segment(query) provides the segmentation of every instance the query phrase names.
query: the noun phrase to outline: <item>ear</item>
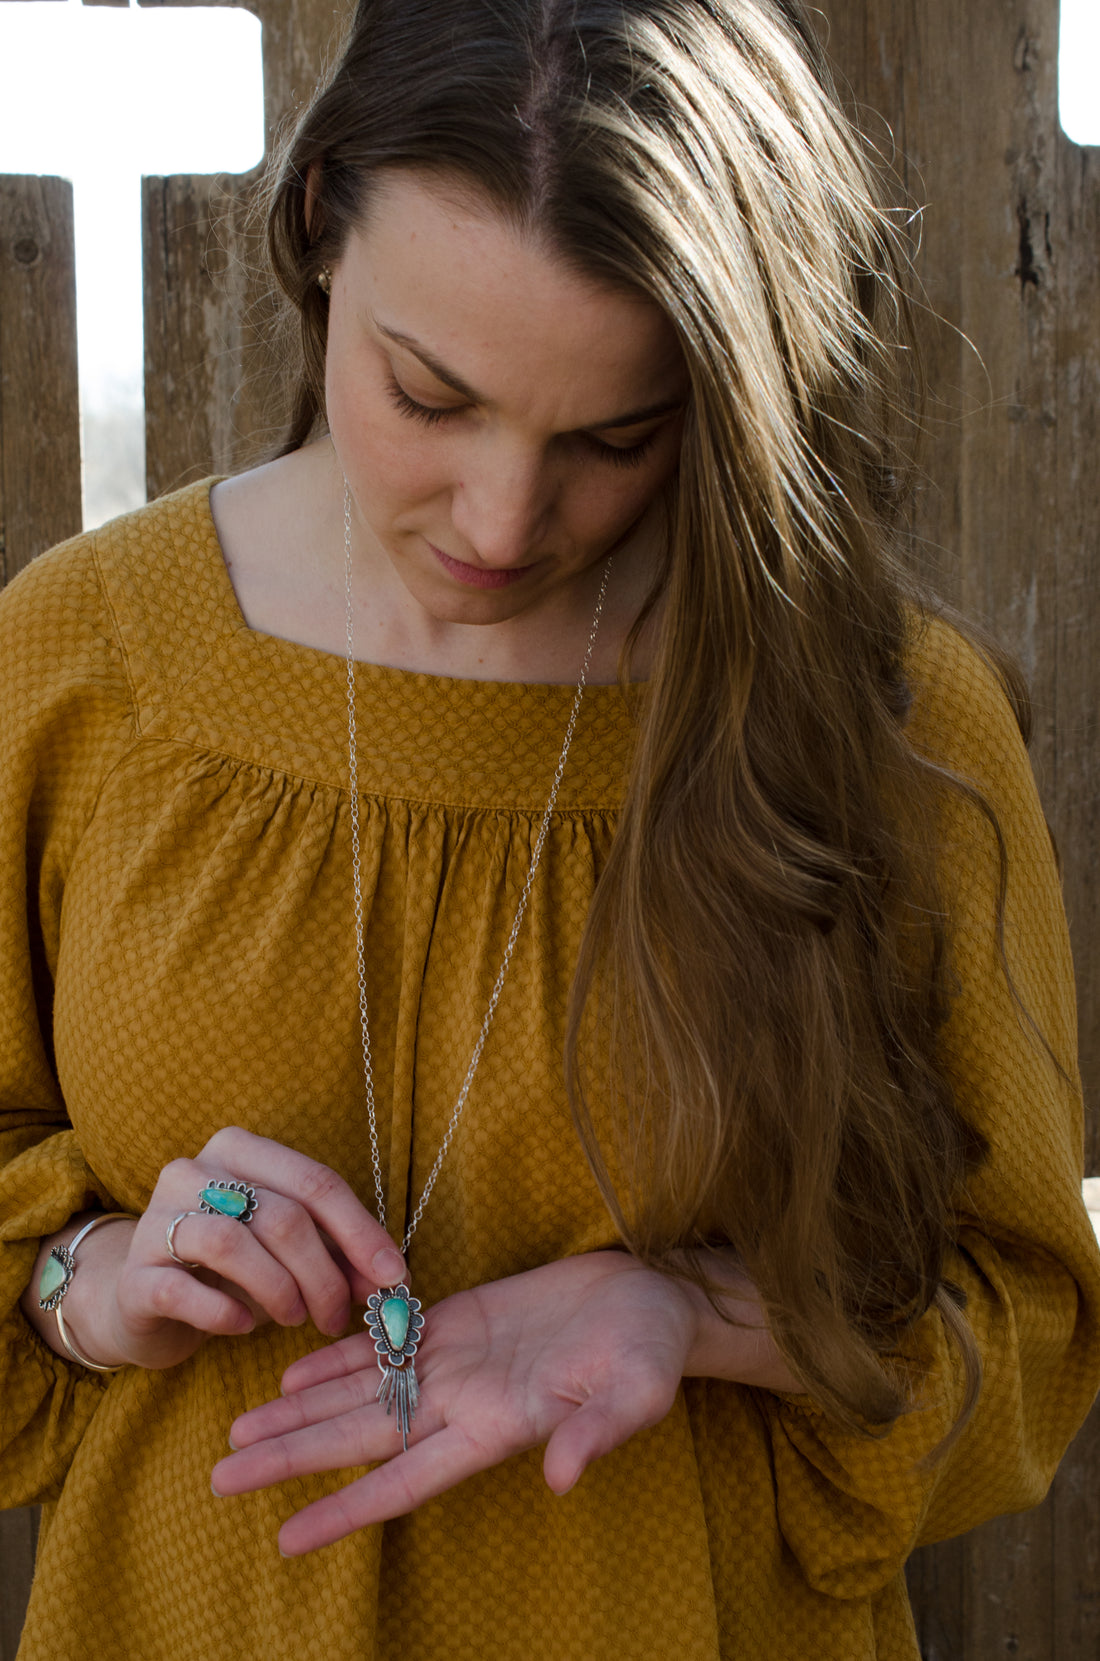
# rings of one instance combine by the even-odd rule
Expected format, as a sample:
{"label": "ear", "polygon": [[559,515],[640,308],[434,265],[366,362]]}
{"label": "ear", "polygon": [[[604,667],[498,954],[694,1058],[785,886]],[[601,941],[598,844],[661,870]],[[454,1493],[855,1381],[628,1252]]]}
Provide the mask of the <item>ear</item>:
{"label": "ear", "polygon": [[321,166],[317,161],[309,165],[306,175],[304,213],[307,232],[312,242],[316,240],[323,228],[323,215],[320,204]]}

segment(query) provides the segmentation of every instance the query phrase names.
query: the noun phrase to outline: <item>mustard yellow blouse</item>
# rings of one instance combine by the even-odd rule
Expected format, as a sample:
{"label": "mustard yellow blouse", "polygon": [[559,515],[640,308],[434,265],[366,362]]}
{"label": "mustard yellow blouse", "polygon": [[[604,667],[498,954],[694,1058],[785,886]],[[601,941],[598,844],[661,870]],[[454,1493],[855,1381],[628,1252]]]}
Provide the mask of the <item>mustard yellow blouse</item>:
{"label": "mustard yellow blouse", "polygon": [[[1081,1197],[1081,1102],[1016,1013],[999,966],[994,932],[995,852],[989,827],[962,802],[944,817],[945,860],[961,984],[943,1051],[964,1108],[989,1136],[991,1156],[962,1207],[949,1275],[965,1288],[986,1371],[980,1408],[950,1457],[930,1472],[919,1463],[956,1416],[962,1380],[934,1313],[913,1341],[931,1364],[923,1407],[878,1441],[839,1432],[807,1399],[690,1380],[666,1420],[595,1465],[564,1499],[548,1492],[536,1452],[481,1475],[412,1515],[293,1562],[277,1555],[279,1521],[342,1479],[321,1477],[238,1499],[215,1499],[208,1481],[234,1415],[274,1394],[283,1367],[322,1340],[312,1328],[210,1340],[182,1366],[97,1377],[51,1354],[17,1312],[40,1238],[92,1203],[139,1211],[164,1164],[234,1121],[332,1165],[372,1202],[357,1032],[342,660],[246,628],[221,559],[204,483],[40,558],[0,600],[0,841],[0,1289],[6,1314],[0,1363],[0,1505],[46,1502],[39,1562],[21,1656],[26,1661],[196,1661],[243,1652],[266,1661],[574,1661],[871,1661],[913,1661],[917,1652],[900,1571],[913,1544],[1037,1502],[1100,1381],[1100,1261]],[[369,993],[390,1219],[397,1226],[434,1157],[502,955],[567,717],[572,688],[467,682],[364,666],[359,681]],[[511,972],[464,1120],[410,1253],[414,1286],[427,1305],[467,1286],[612,1243],[614,1236],[574,1135],[560,1073],[566,994],[587,908],[612,838],[632,736],[619,689],[589,689]],[[953,632],[932,624],[914,658],[913,740],[980,783],[997,807],[1011,854],[1006,943],[1021,998],[1075,1078],[1072,975],[1057,877],[1024,750],[994,677]]]}

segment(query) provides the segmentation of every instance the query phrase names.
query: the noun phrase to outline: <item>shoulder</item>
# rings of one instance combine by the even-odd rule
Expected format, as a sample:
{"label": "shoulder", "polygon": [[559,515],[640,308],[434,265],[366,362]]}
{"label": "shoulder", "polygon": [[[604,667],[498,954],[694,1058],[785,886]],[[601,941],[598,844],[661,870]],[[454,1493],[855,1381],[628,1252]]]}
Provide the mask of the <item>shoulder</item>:
{"label": "shoulder", "polygon": [[133,512],[117,518],[91,534],[94,558],[104,590],[122,629],[142,616],[181,617],[217,611],[224,603],[227,580],[210,508],[211,479],[206,479],[158,499]]}
{"label": "shoulder", "polygon": [[169,594],[193,588],[195,577],[202,588],[211,586],[209,568],[218,546],[209,508],[210,479],[162,498],[57,545],[36,558],[10,582],[0,597],[0,615],[10,629],[13,618],[76,622],[98,609],[125,610],[125,599],[141,595],[165,603]]}
{"label": "shoulder", "polygon": [[935,617],[916,630],[907,666],[912,700],[907,735],[915,748],[941,769],[945,787],[936,810],[941,894],[951,922],[956,968],[964,985],[981,988],[982,1020],[974,1022],[1003,1045],[1019,1025],[1021,1007],[1061,1059],[1067,1077],[1073,1074],[1076,1039],[1072,966],[1065,923],[1058,861],[1009,689],[995,663],[957,629]]}
{"label": "shoulder", "polygon": [[72,684],[92,679],[101,681],[124,675],[114,622],[96,564],[93,536],[85,534],[73,538],[34,559],[0,592],[0,655],[8,710]]}
{"label": "shoulder", "polygon": [[911,703],[906,729],[910,742],[921,752],[963,778],[976,781],[1003,773],[1016,774],[1022,767],[1031,778],[1024,739],[1007,683],[993,661],[955,626],[936,614],[914,616],[905,661]]}
{"label": "shoulder", "polygon": [[233,611],[226,601],[228,584],[209,508],[210,481],[202,481],[74,538],[37,557],[0,595],[0,655],[9,707],[21,700],[54,702],[67,688],[115,685],[137,709],[151,685],[184,677],[195,654],[207,650],[220,632],[233,627]]}
{"label": "shoulder", "polygon": [[186,683],[198,665],[216,649],[220,639],[241,627],[210,509],[209,494],[212,481],[207,479],[158,499],[43,557],[42,584],[60,585],[69,566],[79,566],[97,586],[103,616],[121,654],[141,727],[177,686]]}

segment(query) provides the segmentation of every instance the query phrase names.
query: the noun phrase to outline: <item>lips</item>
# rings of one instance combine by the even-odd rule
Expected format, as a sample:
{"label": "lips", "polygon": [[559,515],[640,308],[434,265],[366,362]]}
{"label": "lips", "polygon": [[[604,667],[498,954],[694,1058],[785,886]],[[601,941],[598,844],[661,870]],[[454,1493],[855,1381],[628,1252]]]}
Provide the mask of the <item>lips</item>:
{"label": "lips", "polygon": [[506,588],[521,580],[532,567],[526,566],[501,569],[491,569],[473,565],[458,560],[447,554],[429,542],[428,546],[444,570],[453,578],[464,585],[485,590]]}

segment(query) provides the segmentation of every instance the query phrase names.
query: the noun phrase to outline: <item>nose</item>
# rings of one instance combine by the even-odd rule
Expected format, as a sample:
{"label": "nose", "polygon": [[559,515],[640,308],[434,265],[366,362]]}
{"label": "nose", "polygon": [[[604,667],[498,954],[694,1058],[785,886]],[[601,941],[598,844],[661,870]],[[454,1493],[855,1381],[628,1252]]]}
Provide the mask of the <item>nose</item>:
{"label": "nose", "polygon": [[554,490],[543,454],[526,446],[487,443],[482,453],[471,459],[455,486],[452,499],[452,522],[470,551],[485,565],[500,569],[525,565],[545,534],[553,503]]}

